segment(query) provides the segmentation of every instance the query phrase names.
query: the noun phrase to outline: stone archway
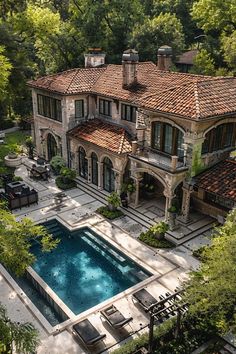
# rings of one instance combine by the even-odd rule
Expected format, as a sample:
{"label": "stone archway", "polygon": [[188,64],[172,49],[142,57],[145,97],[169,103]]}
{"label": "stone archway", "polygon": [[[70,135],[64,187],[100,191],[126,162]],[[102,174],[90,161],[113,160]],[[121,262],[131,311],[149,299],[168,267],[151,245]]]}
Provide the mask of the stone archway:
{"label": "stone archway", "polygon": [[54,136],[50,133],[48,133],[47,136],[47,159],[50,161],[52,158],[53,157],[57,155],[58,153],[58,148],[56,140]]}
{"label": "stone archway", "polygon": [[88,161],[86,157],[86,153],[84,148],[81,145],[78,150],[78,162],[79,172],[79,176],[83,178],[88,179]]}
{"label": "stone archway", "polygon": [[115,190],[115,176],[113,168],[113,164],[111,160],[107,157],[106,156],[103,160],[103,189],[109,192],[111,192]]}

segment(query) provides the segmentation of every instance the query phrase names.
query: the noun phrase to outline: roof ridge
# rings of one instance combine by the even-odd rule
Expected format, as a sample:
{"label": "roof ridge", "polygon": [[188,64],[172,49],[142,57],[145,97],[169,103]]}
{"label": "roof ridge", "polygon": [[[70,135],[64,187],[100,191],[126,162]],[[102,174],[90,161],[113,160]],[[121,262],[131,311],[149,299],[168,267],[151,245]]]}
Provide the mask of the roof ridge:
{"label": "roof ridge", "polygon": [[68,91],[72,84],[72,82],[77,75],[78,74],[78,70],[75,70],[75,73],[71,79],[70,83],[69,84],[64,92],[67,93],[68,93]]}
{"label": "roof ridge", "polygon": [[194,85],[194,92],[195,102],[196,114],[196,118],[199,119],[200,117],[200,105],[199,101],[198,88],[198,82],[195,82]]}
{"label": "roof ridge", "polygon": [[123,145],[124,145],[125,137],[125,132],[126,132],[124,128],[122,128],[122,135],[120,145],[118,154],[119,152],[119,155],[122,151]]}

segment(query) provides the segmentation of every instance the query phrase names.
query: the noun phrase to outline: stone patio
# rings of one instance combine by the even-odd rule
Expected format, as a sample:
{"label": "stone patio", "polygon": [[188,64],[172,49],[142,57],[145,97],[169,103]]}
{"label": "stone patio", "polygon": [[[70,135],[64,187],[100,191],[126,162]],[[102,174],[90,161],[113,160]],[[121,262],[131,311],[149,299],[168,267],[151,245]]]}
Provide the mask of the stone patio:
{"label": "stone patio", "polygon": [[[104,203],[87,193],[78,187],[65,192],[66,196],[60,205],[55,205],[54,196],[60,191],[55,185],[54,180],[36,182],[28,177],[26,168],[23,164],[16,170],[16,175],[22,176],[27,184],[36,189],[39,194],[39,203],[13,212],[20,218],[27,216],[37,222],[41,222],[56,216],[61,221],[71,227],[78,227],[89,224],[113,242],[126,254],[128,249],[130,254],[138,263],[143,262],[148,270],[152,271],[153,276],[147,280],[144,285],[137,284],[134,288],[136,290],[145,286],[150,293],[156,297],[168,291],[173,291],[182,281],[188,277],[188,272],[192,269],[196,269],[200,264],[192,255],[192,250],[210,242],[209,231],[170,250],[153,249],[144,245],[137,240],[138,234],[146,229],[143,223],[138,223],[127,209],[125,216],[110,223],[94,211]],[[132,337],[139,336],[148,324],[148,317],[138,306],[133,303],[131,294],[135,290],[132,288],[112,298],[81,315],[76,321],[87,317],[93,323],[96,328],[107,335],[104,342],[107,349],[100,347],[92,353],[96,354],[104,349],[104,353],[109,353],[122,343],[124,339],[132,333]],[[88,353],[87,349],[73,339],[70,325],[59,333],[49,334],[27,304],[25,298],[16,292],[4,276],[0,269],[1,302],[7,307],[9,317],[15,321],[24,322],[31,321],[39,331],[41,342],[37,354],[56,354]],[[125,316],[132,316],[134,320],[126,327],[126,331],[121,332],[112,330],[100,317],[100,310],[110,303],[114,303]],[[160,206],[150,202],[146,205],[141,206],[138,211],[144,214],[151,220],[155,220],[160,217],[162,210]],[[200,219],[196,218],[191,225],[188,225],[188,231],[193,231],[199,228]]]}

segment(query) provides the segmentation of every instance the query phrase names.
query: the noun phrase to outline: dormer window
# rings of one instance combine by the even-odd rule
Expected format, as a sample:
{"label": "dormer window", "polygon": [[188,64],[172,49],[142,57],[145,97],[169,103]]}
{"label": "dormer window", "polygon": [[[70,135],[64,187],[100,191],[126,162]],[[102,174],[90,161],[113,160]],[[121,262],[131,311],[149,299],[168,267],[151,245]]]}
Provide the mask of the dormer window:
{"label": "dormer window", "polygon": [[111,116],[111,104],[112,102],[107,100],[101,99],[99,99],[99,113],[102,115],[107,116]]}
{"label": "dormer window", "polygon": [[121,119],[124,120],[135,123],[136,121],[136,112],[137,108],[133,106],[124,104],[122,104],[121,107]]}
{"label": "dormer window", "polygon": [[75,103],[75,118],[83,118],[84,116],[84,100],[76,100]]}

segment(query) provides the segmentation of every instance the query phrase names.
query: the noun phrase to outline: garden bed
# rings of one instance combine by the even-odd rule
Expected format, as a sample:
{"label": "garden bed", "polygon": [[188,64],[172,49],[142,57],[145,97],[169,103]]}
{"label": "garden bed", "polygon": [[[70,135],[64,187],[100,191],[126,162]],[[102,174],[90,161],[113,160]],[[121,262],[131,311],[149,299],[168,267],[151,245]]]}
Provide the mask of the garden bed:
{"label": "garden bed", "polygon": [[109,210],[106,206],[103,206],[99,208],[95,211],[106,218],[110,220],[113,220],[120,217],[124,215],[122,211],[118,209],[113,211]]}
{"label": "garden bed", "polygon": [[146,231],[148,232],[142,232],[139,237],[138,239],[149,246],[156,248],[171,248],[175,247],[175,245],[169,241],[165,239],[159,240],[156,237],[151,231]]}
{"label": "garden bed", "polygon": [[56,185],[56,186],[62,190],[66,190],[74,188],[77,186],[76,181],[72,180],[65,183],[62,176],[58,176],[55,181]]}

